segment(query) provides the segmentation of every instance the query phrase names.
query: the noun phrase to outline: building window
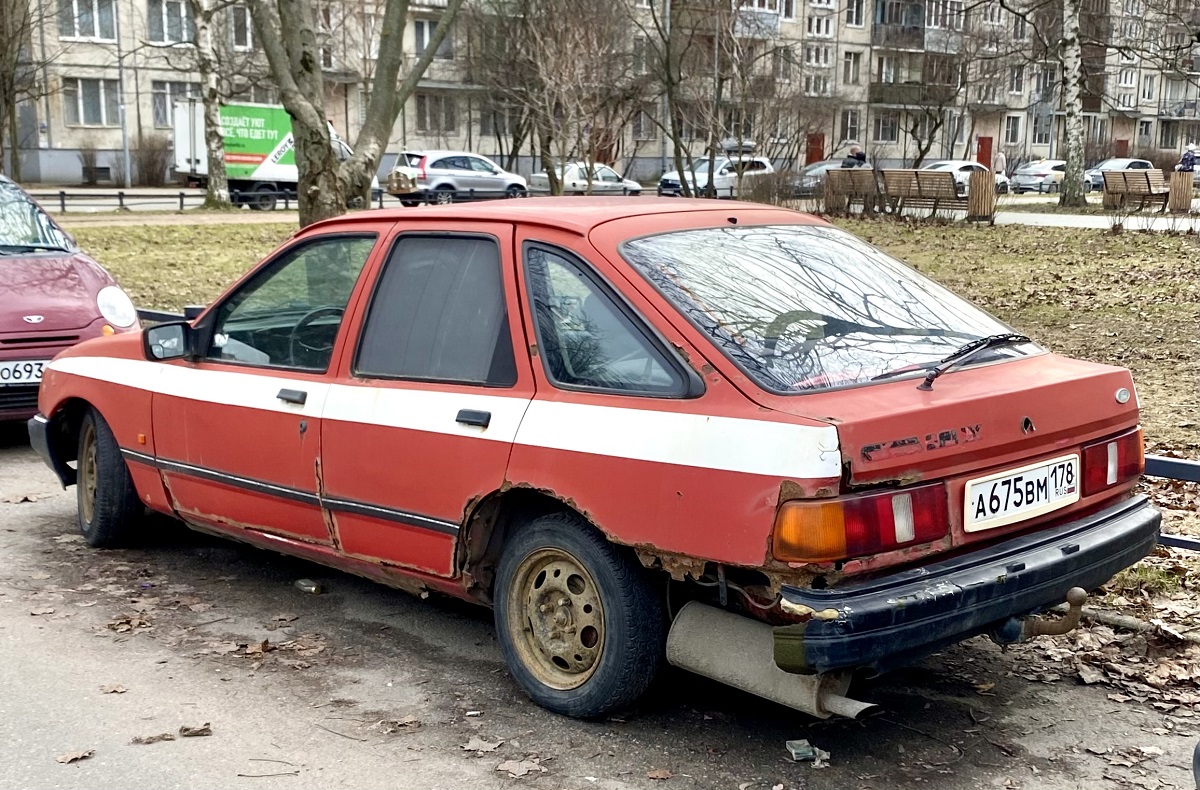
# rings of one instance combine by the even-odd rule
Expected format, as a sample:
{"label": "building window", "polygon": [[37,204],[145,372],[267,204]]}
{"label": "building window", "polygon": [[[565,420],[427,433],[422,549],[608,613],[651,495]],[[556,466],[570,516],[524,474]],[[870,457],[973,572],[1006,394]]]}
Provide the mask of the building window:
{"label": "building window", "polygon": [[816,7],[821,7],[830,8],[834,6],[833,0],[809,0],[810,5]]}
{"label": "building window", "polygon": [[780,15],[784,20],[794,20],[796,17],[796,0],[782,0]]}
{"label": "building window", "polygon": [[1004,141],[1006,145],[1017,145],[1021,143],[1022,136],[1021,131],[1022,120],[1021,116],[1010,115],[1005,117]]}
{"label": "building window", "polygon": [[1140,46],[1144,41],[1143,31],[1144,27],[1141,18],[1123,20],[1121,27],[1124,41],[1133,46]]}
{"label": "building window", "polygon": [[1144,15],[1145,11],[1144,3],[1140,0],[1124,0],[1123,5],[1124,16],[1132,18],[1140,18]]}
{"label": "building window", "polygon": [[864,25],[864,8],[865,0],[847,0],[846,13],[846,25],[854,27],[860,27]]}
{"label": "building window", "polygon": [[152,101],[154,125],[159,128],[170,128],[172,124],[174,102],[200,97],[199,83],[152,81]]}
{"label": "building window", "polygon": [[1136,70],[1131,68],[1125,68],[1120,70],[1119,75],[1119,87],[1134,87],[1136,84]]}
{"label": "building window", "polygon": [[1091,128],[1091,141],[1098,143],[1105,142],[1108,138],[1108,119],[1097,118],[1093,120]]}
{"label": "building window", "polygon": [[1152,135],[1152,122],[1148,120],[1140,120],[1138,124],[1137,136],[1139,145],[1144,146],[1149,145]]}
{"label": "building window", "polygon": [[832,17],[828,15],[809,15],[807,22],[807,32],[811,37],[828,38],[832,37]]}
{"label": "building window", "polygon": [[632,62],[634,74],[643,75],[648,73],[648,43],[645,37],[639,36],[634,38],[633,43]]}
{"label": "building window", "polygon": [[963,0],[929,0],[926,27],[932,29],[963,30]]}
{"label": "building window", "polygon": [[859,85],[861,80],[861,67],[862,53],[858,52],[845,52],[843,59],[843,65],[842,82],[846,85]]}
{"label": "building window", "polygon": [[443,133],[453,133],[457,129],[454,98],[450,95],[439,93],[416,93],[417,130],[422,132]]}
{"label": "building window", "polygon": [[998,93],[999,93],[997,84],[993,81],[988,81],[977,86],[976,90],[978,103],[994,105],[999,103]]}
{"label": "building window", "polygon": [[830,52],[831,48],[827,45],[818,45],[810,44],[805,46],[805,65],[824,68],[830,66]]}
{"label": "building window", "polygon": [[1135,94],[1131,91],[1122,91],[1117,94],[1117,106],[1122,109],[1131,109],[1135,107],[1137,103],[1135,98]]}
{"label": "building window", "polygon": [[860,115],[858,110],[844,110],[841,114],[841,139],[843,142],[856,141],[860,139]]}
{"label": "building window", "polygon": [[1051,100],[1055,94],[1055,90],[1057,82],[1057,71],[1056,66],[1050,65],[1044,66],[1035,73],[1035,90],[1040,100],[1045,101]]}
{"label": "building window", "polygon": [[1001,6],[998,2],[990,2],[983,7],[982,14],[984,23],[989,25],[1000,26],[1003,22],[1003,10]]}
{"label": "building window", "polygon": [[[438,20],[415,20],[415,53],[419,56],[425,52],[428,43],[432,38],[438,24]],[[451,29],[438,47],[434,57],[438,59],[454,59],[453,29]]]}
{"label": "building window", "polygon": [[875,115],[873,123],[873,141],[879,143],[894,143],[898,141],[899,133],[899,122],[897,113],[893,112],[886,112]]}
{"label": "building window", "polygon": [[777,11],[777,0],[746,0],[741,4],[745,7],[760,11],[773,12]]}
{"label": "building window", "polygon": [[253,28],[248,6],[237,3],[230,8],[230,16],[231,42],[234,49],[240,51],[250,51],[253,47]]}
{"label": "building window", "polygon": [[1024,89],[1024,65],[1018,65],[1010,67],[1009,92],[1015,94],[1023,93]]}
{"label": "building window", "polygon": [[772,55],[772,63],[773,75],[775,79],[781,82],[790,82],[792,74],[792,65],[794,58],[794,54],[790,48],[783,47],[773,50]]}
{"label": "building window", "polygon": [[821,74],[811,74],[804,77],[804,94],[810,96],[825,96],[829,94],[829,76]]}
{"label": "building window", "polygon": [[1025,41],[1028,35],[1028,31],[1026,19],[1023,16],[1017,15],[1014,17],[1013,34],[1014,40],[1021,41]]}
{"label": "building window", "polygon": [[114,13],[113,0],[59,0],[59,34],[61,38],[82,38],[111,41],[115,39]]}
{"label": "building window", "polygon": [[880,83],[886,83],[890,84],[895,82],[895,58],[891,56],[880,56],[877,58],[876,81]]}
{"label": "building window", "polygon": [[1052,115],[1047,114],[1045,115],[1039,115],[1034,118],[1033,141],[1033,145],[1044,146],[1049,145],[1051,140],[1051,132],[1053,119]]}
{"label": "building window", "polygon": [[193,35],[190,14],[185,0],[148,0],[148,32],[150,41],[160,43],[182,43],[191,42]]}
{"label": "building window", "polygon": [[1154,75],[1144,75],[1142,81],[1141,100],[1148,102],[1153,102],[1156,98],[1156,79]]}
{"label": "building window", "polygon": [[1162,121],[1160,124],[1160,137],[1159,148],[1172,149],[1177,148],[1179,143],[1178,134],[1179,126],[1177,122],[1173,121]]}
{"label": "building window", "polygon": [[503,137],[509,135],[517,125],[518,118],[511,108],[495,104],[486,104],[480,112],[480,135],[486,137]]}
{"label": "building window", "polygon": [[119,124],[119,98],[117,80],[63,78],[62,90],[65,124],[72,126],[115,126]]}
{"label": "building window", "polygon": [[634,117],[633,122],[633,139],[639,141],[647,141],[657,139],[657,134],[658,128],[655,122],[651,111],[644,108],[638,111]]}

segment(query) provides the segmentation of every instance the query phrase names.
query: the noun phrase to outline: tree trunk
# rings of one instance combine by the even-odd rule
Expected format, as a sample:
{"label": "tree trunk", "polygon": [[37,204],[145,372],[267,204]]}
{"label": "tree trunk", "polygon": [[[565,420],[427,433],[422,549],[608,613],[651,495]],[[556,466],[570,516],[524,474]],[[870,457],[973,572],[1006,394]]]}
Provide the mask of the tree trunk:
{"label": "tree trunk", "polygon": [[9,150],[11,161],[10,177],[17,182],[21,181],[20,147],[18,137],[18,115],[15,96],[10,96],[7,100],[9,105],[7,109],[9,133]]}
{"label": "tree trunk", "polygon": [[231,209],[231,200],[225,164],[224,144],[220,127],[220,98],[218,82],[218,59],[213,37],[213,18],[215,11],[211,0],[189,0],[194,26],[194,38],[198,70],[200,75],[204,116],[204,130],[208,177],[204,207],[208,209]]}
{"label": "tree trunk", "polygon": [[339,176],[339,162],[333,150],[327,127],[319,126],[315,128],[293,121],[293,131],[295,147],[295,157],[299,174],[299,180],[297,185],[300,227],[304,227],[317,221],[341,215],[346,212],[347,194],[344,181]]}
{"label": "tree trunk", "polygon": [[1062,50],[1065,121],[1066,165],[1060,193],[1059,205],[1067,207],[1086,206],[1082,181],[1084,169],[1084,128],[1082,110],[1082,47],[1080,35],[1081,0],[1063,0],[1063,33]]}

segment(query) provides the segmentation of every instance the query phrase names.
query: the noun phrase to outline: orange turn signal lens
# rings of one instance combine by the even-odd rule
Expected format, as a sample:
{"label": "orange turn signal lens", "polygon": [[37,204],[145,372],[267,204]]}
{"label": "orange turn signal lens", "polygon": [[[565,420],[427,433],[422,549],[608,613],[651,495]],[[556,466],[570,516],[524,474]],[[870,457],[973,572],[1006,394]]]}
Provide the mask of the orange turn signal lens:
{"label": "orange turn signal lens", "polygon": [[790,562],[822,562],[845,558],[847,554],[844,510],[841,502],[810,502],[790,501],[783,504],[777,514],[774,533],[773,554],[778,560]]}
{"label": "orange turn signal lens", "polygon": [[107,324],[102,326],[101,331],[102,335],[106,336],[110,336],[115,334],[115,329],[111,326]]}

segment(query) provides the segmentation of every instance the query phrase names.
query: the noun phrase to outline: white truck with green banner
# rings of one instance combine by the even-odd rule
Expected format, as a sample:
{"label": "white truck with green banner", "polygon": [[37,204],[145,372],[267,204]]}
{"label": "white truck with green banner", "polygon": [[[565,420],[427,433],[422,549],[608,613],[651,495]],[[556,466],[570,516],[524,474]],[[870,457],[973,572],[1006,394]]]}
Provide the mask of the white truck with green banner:
{"label": "white truck with green banner", "polygon": [[[245,103],[223,104],[220,109],[227,178],[235,203],[249,205],[251,209],[271,210],[284,195],[295,198],[298,176],[290,118],[283,106]],[[174,107],[173,119],[175,170],[180,177],[201,186],[206,184],[208,176],[208,158],[205,144],[203,106],[200,101],[177,101]],[[349,158],[353,150],[334,130],[330,123],[331,142],[340,161]],[[378,179],[372,181],[372,196],[378,192]]]}

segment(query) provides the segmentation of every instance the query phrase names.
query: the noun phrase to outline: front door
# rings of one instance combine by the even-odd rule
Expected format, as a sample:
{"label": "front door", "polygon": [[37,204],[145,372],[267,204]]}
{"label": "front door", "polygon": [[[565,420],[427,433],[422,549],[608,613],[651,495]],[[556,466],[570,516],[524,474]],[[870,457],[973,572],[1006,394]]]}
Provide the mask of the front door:
{"label": "front door", "polygon": [[342,360],[324,406],[321,438],[324,503],[333,521],[340,548],[347,554],[441,576],[452,576],[459,528],[479,499],[502,488],[513,440],[534,391],[518,305],[510,225],[494,223],[412,223],[407,223],[389,246],[364,315],[351,329],[354,351]]}
{"label": "front door", "polygon": [[976,161],[990,170],[993,165],[993,138],[989,136],[982,136],[978,138],[977,154]]}
{"label": "front door", "polygon": [[810,164],[821,161],[825,158],[825,135],[822,133],[811,133],[807,135],[806,144],[806,164]]}
{"label": "front door", "polygon": [[332,542],[318,500],[320,416],[329,388],[328,375],[343,317],[355,293],[360,274],[376,242],[376,234],[363,231],[333,234],[300,240],[258,271],[198,322],[197,332],[205,346],[197,360],[163,364],[152,405],[157,464],[174,508],[186,521],[220,528],[261,530],[316,543]]}

